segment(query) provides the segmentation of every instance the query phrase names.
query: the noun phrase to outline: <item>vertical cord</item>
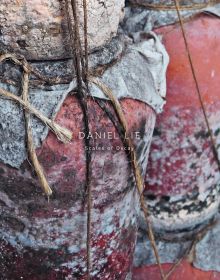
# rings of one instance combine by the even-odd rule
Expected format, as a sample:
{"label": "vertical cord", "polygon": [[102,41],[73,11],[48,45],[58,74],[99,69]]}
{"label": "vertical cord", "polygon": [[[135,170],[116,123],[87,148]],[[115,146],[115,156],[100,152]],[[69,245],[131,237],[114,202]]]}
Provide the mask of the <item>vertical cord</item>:
{"label": "vertical cord", "polygon": [[72,46],[75,58],[76,66],[77,81],[78,89],[78,95],[81,96],[83,95],[82,84],[82,75],[81,62],[81,58],[80,41],[79,24],[78,20],[77,11],[77,5],[75,0],[71,0],[72,12],[73,13],[74,25],[73,29],[74,33],[74,38],[72,42]]}
{"label": "vertical cord", "polygon": [[88,13],[87,4],[87,0],[83,0],[83,4],[84,18],[84,45],[85,53],[84,51],[85,57],[85,81],[88,89],[88,72],[89,68],[88,57]]}
{"label": "vertical cord", "polygon": [[[91,174],[90,168],[91,158],[91,154],[90,149],[86,149],[86,155],[87,169],[86,173],[87,195],[87,278],[88,280],[92,277],[90,276],[91,272],[91,245],[92,215],[91,216],[92,209],[92,197],[91,180],[90,182]],[[87,4],[87,0],[83,0],[84,25],[84,54],[85,58],[84,71],[84,79],[87,89],[87,91],[89,91],[88,84],[88,73],[89,69],[88,60],[88,15]],[[87,121],[86,128],[86,135],[88,135],[89,131],[88,117],[86,117],[87,116],[88,116],[87,112],[88,112],[87,104],[86,103],[85,120],[86,123]],[[86,137],[86,146],[90,147],[90,138]]]}
{"label": "vertical cord", "polygon": [[71,0],[72,15],[74,23],[74,27],[71,22],[71,17],[69,11],[69,0],[66,0],[66,5],[68,24],[70,32],[74,32],[74,36],[70,34],[73,56],[77,77],[77,84],[78,88],[77,90],[77,94],[83,114],[84,120],[85,143],[86,149],[85,148],[86,164],[86,183],[85,189],[87,197],[87,242],[86,240],[87,254],[86,264],[87,270],[87,280],[91,279],[91,221],[92,197],[91,182],[90,178],[91,176],[90,165],[91,161],[90,140],[88,136],[90,132],[89,126],[88,109],[87,100],[87,96],[84,91],[83,86],[83,82],[87,84],[88,62],[88,49],[87,30],[88,26],[87,21],[87,5],[86,0],[83,0],[84,22],[84,32],[85,50],[85,54],[86,70],[81,46],[79,26],[78,14],[78,9],[76,0]]}

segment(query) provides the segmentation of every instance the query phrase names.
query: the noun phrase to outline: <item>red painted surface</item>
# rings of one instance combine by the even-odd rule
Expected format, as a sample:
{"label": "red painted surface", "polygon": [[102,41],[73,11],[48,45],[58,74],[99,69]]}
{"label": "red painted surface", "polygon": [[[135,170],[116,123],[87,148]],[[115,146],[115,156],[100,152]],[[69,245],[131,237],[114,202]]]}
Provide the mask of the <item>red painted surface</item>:
{"label": "red painted surface", "polygon": [[[187,261],[183,261],[170,276],[167,280],[219,280],[220,278],[220,273],[212,271],[209,272],[205,272],[195,268],[189,263]],[[157,266],[144,266],[139,268],[135,268],[133,272],[133,280],[159,280],[161,279],[159,271]],[[165,265],[162,265],[163,269],[166,273],[170,270],[173,265],[174,264],[164,264]]]}
{"label": "red painted surface", "polygon": [[[157,121],[157,136],[154,138],[147,176],[147,184],[146,186],[150,193],[157,195],[164,195],[173,196],[182,194],[183,195],[195,191],[200,194],[214,186],[218,181],[219,177],[217,165],[214,159],[209,138],[207,134],[207,129],[199,101],[180,27],[178,25],[159,28],[156,32],[163,35],[163,41],[170,56],[170,64],[168,68],[167,79],[167,103],[164,109],[164,113],[160,115]],[[219,92],[220,76],[220,65],[219,61],[220,45],[220,20],[216,17],[202,15],[194,19],[184,25],[201,93],[211,126],[215,135],[216,143],[217,147],[220,142],[220,96]]]}
{"label": "red painted surface", "polygon": [[[22,279],[27,280],[41,280],[86,279],[86,215],[85,194],[85,161],[84,140],[78,138],[78,133],[83,131],[82,111],[76,98],[70,95],[65,101],[57,117],[57,122],[73,131],[74,135],[72,142],[66,145],[59,142],[51,132],[38,151],[38,155],[54,193],[49,202],[42,195],[40,187],[27,162],[23,164],[18,171],[1,163],[0,169],[0,211],[1,215],[0,250],[0,263],[1,279],[8,280]],[[92,147],[101,147],[105,149],[92,151],[92,161],[91,166],[92,176],[91,180],[93,204],[92,217],[92,273],[93,279],[123,280],[130,274],[137,230],[136,221],[136,207],[138,207],[138,197],[136,193],[131,170],[126,153],[115,128],[107,116],[93,100],[89,100],[89,117],[92,132],[98,131],[102,133],[107,132],[115,133],[117,139],[103,138],[92,141]],[[140,132],[140,139],[134,139],[139,158],[142,163],[144,175],[147,162],[145,154],[149,147],[155,122],[155,113],[150,107],[143,103],[125,98],[122,103],[129,127],[130,132]],[[109,109],[114,113],[109,104]]]}

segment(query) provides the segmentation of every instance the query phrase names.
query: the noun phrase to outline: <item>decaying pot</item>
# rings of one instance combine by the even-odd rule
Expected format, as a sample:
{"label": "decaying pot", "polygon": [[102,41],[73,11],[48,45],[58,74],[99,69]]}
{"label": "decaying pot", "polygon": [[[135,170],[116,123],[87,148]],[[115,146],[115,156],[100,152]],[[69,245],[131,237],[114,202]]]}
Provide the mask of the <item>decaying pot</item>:
{"label": "decaying pot", "polygon": [[[171,59],[167,75],[168,88],[166,105],[163,114],[159,116],[152,142],[152,146],[147,171],[145,196],[149,206],[156,235],[157,248],[163,268],[167,271],[182,258],[187,259],[191,263],[180,262],[171,275],[170,279],[196,279],[212,277],[218,279],[220,275],[212,271],[220,271],[219,254],[219,215],[217,214],[219,206],[219,169],[213,154],[212,146],[204,116],[198,96],[183,38],[175,5],[175,1],[152,0],[130,0],[130,5],[125,8],[125,18],[122,24],[123,28],[128,33],[153,30],[160,35],[167,49]],[[219,158],[219,113],[220,107],[218,90],[220,69],[218,63],[219,46],[220,4],[204,6],[207,1],[200,0],[196,1],[179,1],[187,40],[205,109],[212,130],[216,148]],[[138,267],[134,279],[149,277],[153,279],[159,279],[159,272],[153,250],[146,250],[151,243],[146,236],[146,224],[141,214],[140,219],[140,228],[135,251],[134,266]],[[189,267],[191,271],[184,276],[184,270]],[[196,274],[192,266],[200,269]],[[209,1],[211,5],[220,1]],[[192,241],[195,246],[191,252]],[[205,273],[201,270],[210,271]],[[190,251],[189,258],[186,257]]]}
{"label": "decaying pot", "polygon": [[[72,130],[74,134],[74,140],[68,145],[61,144],[51,133],[38,151],[38,155],[54,193],[49,202],[43,197],[35,176],[31,173],[29,164],[25,162],[18,171],[1,163],[1,241],[0,254],[2,259],[0,267],[1,275],[6,279],[84,279],[86,275],[86,225],[85,178],[85,161],[82,113],[76,97],[68,97],[63,104],[61,109],[56,118],[57,122]],[[119,138],[117,131],[109,119],[94,101],[89,100],[89,115],[92,132],[95,138],[96,132],[102,135],[102,139],[94,139],[92,146],[92,163],[90,167],[92,172],[91,179],[93,203],[92,218],[92,276],[96,279],[126,279],[130,272],[136,235],[136,212],[138,208],[138,199],[130,166],[121,140],[112,138]],[[139,152],[139,159],[144,158],[144,153],[148,150],[155,121],[155,113],[150,107],[141,102],[125,99],[122,103],[130,128],[130,132],[140,133],[140,140],[136,140],[136,147]],[[146,159],[143,163],[144,170],[146,165]]]}
{"label": "decaying pot", "polygon": [[[91,271],[92,279],[131,279],[132,262],[137,230],[137,214],[139,210],[139,198],[135,189],[135,184],[129,160],[117,130],[110,119],[97,103],[97,98],[103,102],[105,96],[97,86],[90,84],[90,92],[93,97],[88,99],[88,114],[91,133],[91,147],[85,147],[83,114],[79,103],[74,94],[76,82],[54,86],[38,85],[32,80],[32,87],[30,93],[32,104],[50,118],[56,117],[56,121],[73,132],[73,140],[68,144],[61,144],[55,136],[37,121],[33,120],[33,130],[38,156],[50,184],[53,190],[53,194],[49,201],[43,196],[36,177],[28,162],[25,147],[25,134],[22,108],[8,100],[0,100],[0,132],[1,136],[0,203],[1,218],[0,241],[0,269],[2,277],[6,280],[19,279],[53,280],[68,279],[87,279],[86,264],[86,240],[87,206],[85,192],[86,166],[85,149],[91,148],[92,158],[90,166],[93,207],[92,208],[91,253],[92,267]],[[108,67],[99,81],[110,87],[117,98],[124,98],[121,102],[128,123],[129,131],[134,143],[142,170],[142,176],[146,173],[147,157],[155,123],[156,113],[161,111],[164,103],[165,89],[165,74],[168,61],[168,57],[164,48],[157,37],[153,33],[147,41],[143,36],[143,41],[126,47],[117,62]],[[11,66],[7,63],[6,72],[0,74],[5,77],[0,86],[18,94],[19,72],[8,71]],[[117,119],[111,105],[106,100],[106,105],[112,118]],[[60,64],[55,73],[68,73],[68,69]],[[45,62],[38,62],[37,66],[42,70]],[[5,80],[13,81],[16,83],[6,84]]]}
{"label": "decaying pot", "polygon": [[[126,8],[123,27],[128,33],[132,32],[153,30],[162,37],[171,59],[167,74],[168,86],[168,93],[167,104],[162,115],[158,119],[149,162],[146,181],[146,199],[149,203],[155,230],[164,238],[171,239],[194,233],[203,227],[217,213],[219,204],[219,182],[220,176],[218,166],[213,154],[212,146],[204,116],[197,92],[184,42],[174,1],[146,0],[129,0],[131,4],[140,4]],[[204,105],[215,140],[215,146],[219,151],[219,119],[218,76],[220,70],[218,64],[219,41],[220,11],[220,4],[208,5],[207,1],[199,0],[197,1],[178,1],[180,6],[190,50]],[[146,228],[142,222],[142,228]],[[219,1],[212,1],[214,3]]]}
{"label": "decaying pot", "polygon": [[[180,27],[176,25],[157,29],[157,33],[163,35],[163,41],[166,46],[171,58],[171,62],[168,71],[168,98],[164,113],[159,117],[152,146],[146,182],[146,197],[149,202],[155,228],[161,233],[165,231],[164,237],[169,238],[169,234],[178,233],[197,230],[214,216],[218,212],[219,202],[219,187],[220,177],[218,165],[214,157],[209,134],[197,93]],[[220,121],[219,84],[220,68],[218,62],[220,37],[219,35],[220,21],[218,17],[211,17],[203,14],[188,22],[184,25],[202,97],[205,108],[214,137],[216,148],[219,152],[220,134]]]}

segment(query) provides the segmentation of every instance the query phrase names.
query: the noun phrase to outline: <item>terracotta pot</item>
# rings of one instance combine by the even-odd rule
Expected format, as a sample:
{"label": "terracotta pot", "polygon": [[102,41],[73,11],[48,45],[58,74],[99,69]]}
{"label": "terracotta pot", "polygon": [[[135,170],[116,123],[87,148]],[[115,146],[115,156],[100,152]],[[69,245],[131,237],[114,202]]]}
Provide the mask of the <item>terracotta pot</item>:
{"label": "terracotta pot", "polygon": [[[167,75],[168,87],[167,104],[162,115],[158,119],[157,126],[153,141],[146,180],[146,197],[149,202],[155,228],[159,231],[169,233],[195,229],[210,219],[218,211],[219,201],[219,184],[220,176],[217,164],[214,158],[209,135],[197,93],[180,27],[176,25],[161,28],[155,31],[163,36],[163,40],[171,59]],[[220,25],[220,18],[201,15],[184,24],[187,38],[204,104],[214,136],[217,150],[220,146],[220,102],[219,97],[220,67],[219,63],[220,41],[219,31]]]}
{"label": "terracotta pot", "polygon": [[[0,174],[0,200],[1,220],[0,263],[1,279],[48,280],[75,279],[86,279],[86,225],[85,174],[85,151],[83,135],[83,115],[77,99],[73,96],[68,96],[56,118],[57,122],[73,131],[74,135],[72,142],[66,145],[59,142],[51,132],[38,151],[38,155],[54,193],[49,202],[42,194],[40,187],[35,176],[31,171],[30,165],[26,162],[17,170],[1,163]],[[92,217],[92,279],[131,279],[132,258],[135,244],[137,228],[136,221],[139,204],[131,168],[123,145],[114,126],[106,115],[95,102],[92,98],[89,102],[89,115],[91,130],[94,136],[97,132],[102,135],[101,139],[92,139],[92,146],[91,181],[93,202]],[[145,155],[149,148],[155,122],[155,112],[145,103],[125,98],[122,103],[130,129],[144,173],[146,169],[147,160]],[[137,131],[139,137],[133,137]],[[109,104],[109,109],[114,113]]]}

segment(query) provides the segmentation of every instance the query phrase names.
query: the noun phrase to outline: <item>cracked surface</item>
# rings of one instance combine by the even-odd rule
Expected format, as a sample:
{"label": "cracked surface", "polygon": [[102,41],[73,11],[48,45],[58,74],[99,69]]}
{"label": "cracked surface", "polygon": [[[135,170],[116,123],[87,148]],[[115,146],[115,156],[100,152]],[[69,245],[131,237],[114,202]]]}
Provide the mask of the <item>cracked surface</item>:
{"label": "cracked surface", "polygon": [[[45,0],[47,1],[37,0],[34,1],[30,0],[1,0],[0,7],[0,50],[5,48],[14,50],[13,52],[23,54],[27,59],[38,60],[42,60],[57,59],[70,57],[71,53],[68,46],[68,35],[65,11],[64,6],[64,0]],[[117,32],[119,22],[123,16],[124,0],[113,0],[103,1],[93,0],[88,2],[88,39],[90,52],[106,44]],[[79,14],[81,30],[81,34],[83,34],[83,21],[82,0],[78,0]]]}

